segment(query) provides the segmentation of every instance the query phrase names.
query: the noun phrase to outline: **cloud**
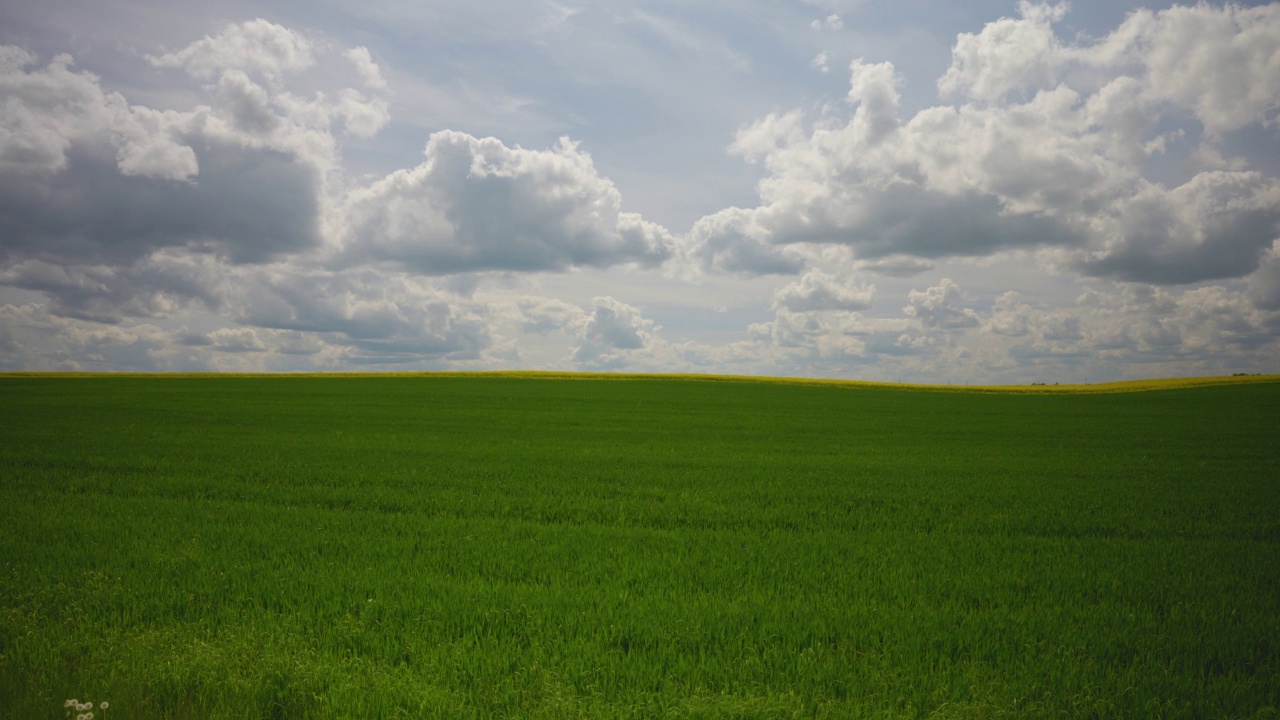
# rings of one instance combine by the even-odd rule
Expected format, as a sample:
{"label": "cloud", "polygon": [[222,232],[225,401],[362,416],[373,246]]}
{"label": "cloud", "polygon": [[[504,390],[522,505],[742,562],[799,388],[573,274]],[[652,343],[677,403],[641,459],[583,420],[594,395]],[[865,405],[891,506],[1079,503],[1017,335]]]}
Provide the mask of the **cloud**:
{"label": "cloud", "polygon": [[41,304],[0,305],[0,326],[10,338],[10,349],[0,348],[0,357],[14,363],[8,367],[32,369],[80,370],[103,367],[121,370],[150,371],[160,369],[151,353],[167,344],[170,338],[164,329],[150,324],[112,325],[54,316]]}
{"label": "cloud", "polygon": [[610,181],[598,175],[589,156],[566,138],[548,151],[508,147],[495,138],[480,139],[454,130],[433,133],[425,149],[426,160],[415,168],[398,171],[349,195],[345,208],[346,222],[340,264],[366,262],[387,264],[431,276],[480,270],[541,271],[632,263],[654,267],[672,256],[674,239],[664,228],[621,210],[621,195]]}
{"label": "cloud", "polygon": [[353,363],[391,362],[400,363],[443,358],[462,359],[475,358],[491,344],[485,308],[466,302],[419,279],[400,274],[388,274],[367,270],[334,272],[306,271],[283,266],[254,268],[243,272],[237,290],[228,301],[229,313],[245,326],[321,334],[328,344],[344,347],[344,358]]}
{"label": "cloud", "polygon": [[832,30],[839,30],[843,28],[844,24],[840,15],[833,13],[820,20],[813,20],[809,26],[816,30],[821,30],[825,29]]}
{"label": "cloud", "polygon": [[810,66],[820,72],[825,73],[830,71],[828,54],[824,51],[818,53],[810,62]]}
{"label": "cloud", "polygon": [[1190,110],[1209,133],[1218,134],[1274,119],[1280,106],[1280,5],[1274,3],[1252,7],[1230,4],[1219,7],[1201,3],[1191,6],[1176,6],[1157,12],[1142,9],[1134,13],[1110,37],[1080,53],[1082,63],[1135,67],[1143,83],[1143,99],[1153,103],[1165,103]]}
{"label": "cloud", "polygon": [[686,237],[685,254],[702,267],[745,275],[794,274],[803,269],[805,263],[799,254],[774,244],[774,234],[761,219],[762,213],[742,208],[730,208],[699,219]]}
{"label": "cloud", "polygon": [[373,61],[370,51],[365,46],[357,46],[347,50],[343,54],[353,65],[366,86],[375,90],[384,90],[388,87],[377,63]]}
{"label": "cloud", "polygon": [[618,367],[627,363],[628,355],[655,345],[659,327],[654,322],[643,317],[639,309],[606,296],[593,298],[592,310],[578,320],[572,332],[579,344],[573,351],[573,358],[580,366],[600,369]]}
{"label": "cloud", "polygon": [[986,102],[998,102],[1011,93],[1031,93],[1069,80],[1088,88],[1090,78],[1105,85],[1117,81],[1123,85],[1125,99],[1154,113],[1163,105],[1190,111],[1209,133],[1216,135],[1268,120],[1280,109],[1280,8],[1275,3],[1252,8],[1229,4],[1219,7],[1203,3],[1160,10],[1141,9],[1131,13],[1117,29],[1095,42],[1064,44],[1057,37],[1052,25],[1066,17],[1068,4],[1044,5],[1021,0],[1018,18],[1004,18],[986,25],[979,34],[959,34],[953,49],[951,66],[937,82],[942,94]]}
{"label": "cloud", "polygon": [[930,287],[924,291],[911,290],[908,296],[908,305],[902,310],[907,316],[919,319],[924,327],[951,330],[977,326],[982,322],[975,310],[961,306],[964,297],[959,288],[952,280],[944,278],[937,286]]}
{"label": "cloud", "polygon": [[851,278],[844,280],[817,270],[811,270],[798,280],[780,289],[774,294],[773,303],[775,309],[783,309],[794,312],[842,310],[847,311],[865,310],[870,307],[875,294],[874,285],[860,286],[854,285]]}
{"label": "cloud", "polygon": [[933,268],[934,264],[929,261],[908,256],[890,256],[868,261],[859,262],[857,266],[861,270],[877,274],[893,277],[909,277],[917,275]]}
{"label": "cloud", "polygon": [[1169,192],[1154,185],[1118,204],[1116,216],[1107,220],[1114,229],[1107,235],[1105,245],[1079,258],[1078,265],[1085,273],[1160,284],[1177,284],[1209,279],[1243,277],[1258,267],[1261,255],[1280,234],[1280,183],[1255,172],[1205,172]]}
{"label": "cloud", "polygon": [[196,174],[198,165],[194,151],[180,142],[177,125],[181,115],[130,106],[120,95],[103,93],[95,76],[72,69],[73,59],[67,55],[57,55],[45,67],[27,70],[38,62],[35,56],[19,48],[0,45],[0,88],[5,98],[0,115],[0,177],[24,178],[35,182],[67,168],[70,154],[79,145],[96,144],[109,153],[116,170],[125,176],[146,177],[168,180],[185,180]]}
{"label": "cloud", "polygon": [[220,253],[234,262],[259,262],[279,254],[304,250],[319,243],[317,193],[321,179],[317,169],[283,152],[248,147],[214,138],[188,137],[189,147],[201,166],[196,183],[121,174],[111,149],[85,144],[68,151],[65,169],[39,178],[23,173],[0,173],[0,250],[10,262],[27,258],[62,264],[128,264],[169,246]]}
{"label": "cloud", "polygon": [[984,330],[1007,340],[990,343],[1008,364],[1062,360],[1074,363],[1156,363],[1181,364],[1188,373],[1197,367],[1207,374],[1238,369],[1236,363],[1244,365],[1252,352],[1263,358],[1267,347],[1276,345],[1276,334],[1268,329],[1275,317],[1252,308],[1245,296],[1214,285],[1176,293],[1140,285],[1125,285],[1118,292],[1105,293],[1090,289],[1079,297],[1074,306],[1047,308],[1015,292],[1004,293],[994,304]]}
{"label": "cloud", "polygon": [[521,315],[521,326],[523,330],[539,334],[545,334],[558,330],[567,330],[574,326],[586,314],[579,306],[555,298],[535,297],[530,296],[521,299],[516,303]]}
{"label": "cloud", "polygon": [[0,284],[41,292],[51,299],[50,312],[60,316],[117,324],[127,318],[164,318],[195,308],[215,310],[221,306],[225,288],[225,269],[213,257],[165,250],[156,252],[125,266],[57,264],[37,259],[28,259],[0,269]]}
{"label": "cloud", "polygon": [[249,352],[264,352],[268,349],[259,337],[257,332],[250,328],[219,328],[208,335],[208,345],[218,352],[240,353]]}
{"label": "cloud", "polygon": [[[757,199],[710,213],[678,235],[632,211],[590,155],[572,141],[532,148],[453,129],[429,136],[425,155],[400,171],[365,175],[370,142],[404,105],[367,47],[261,21],[228,25],[185,47],[151,55],[150,85],[127,99],[103,79],[77,66],[71,57],[0,45],[0,284],[18,304],[0,304],[0,367],[134,370],[544,367],[1014,381],[1266,370],[1280,351],[1280,190],[1268,152],[1250,152],[1278,119],[1276,7],[1198,6],[1136,12],[1099,38],[1061,35],[1066,6],[1022,3],[1014,15],[957,38],[936,107],[905,110],[905,80],[894,65],[866,57],[848,64],[848,95],[809,110],[781,110],[740,128],[729,151],[758,169]],[[507,18],[493,43],[517,42],[532,27],[539,52],[556,46],[549,35],[609,26],[653,46],[683,47],[676,64],[739,57],[725,48],[697,50],[689,21],[585,11],[551,29]],[[1074,305],[1047,300],[1079,274],[1089,287]],[[535,19],[568,17],[564,8],[538,6]],[[814,23],[822,33],[839,29],[839,17]],[[679,302],[728,312],[680,312]],[[826,51],[813,59],[818,71],[832,65]],[[653,98],[668,90],[644,81]]]}
{"label": "cloud", "polygon": [[311,43],[301,35],[289,29],[262,19],[256,19],[248,22],[226,25],[217,35],[207,36],[176,52],[146,56],[154,66],[182,69],[197,79],[212,80],[229,70],[256,75],[277,84],[285,74],[304,70],[314,63]]}
{"label": "cloud", "polygon": [[[387,102],[348,88],[307,98],[255,80],[249,73],[278,80],[277,70],[296,69],[314,61],[308,44],[297,34],[269,24],[247,23],[196,43],[162,61],[190,65],[196,75],[214,80],[202,88],[210,103],[179,112],[131,104],[121,95],[103,89],[97,76],[75,69],[73,58],[60,54],[42,67],[34,55],[20,48],[0,47],[0,129],[0,283],[46,293],[51,313],[117,323],[126,317],[163,317],[193,306],[218,307],[211,279],[228,265],[264,263],[311,253],[322,245],[334,171],[340,166],[340,135],[369,137],[387,123]],[[245,59],[232,53],[247,43],[256,47]]]}
{"label": "cloud", "polygon": [[1051,25],[1066,15],[1068,4],[1043,5],[1021,0],[1018,5],[1020,18],[1003,18],[987,24],[979,34],[962,33],[958,35],[952,51],[952,64],[936,84],[943,95],[961,96],[983,101],[998,101],[1011,92],[1029,90],[1054,83],[1060,75],[1064,51]]}
{"label": "cloud", "polygon": [[[1206,99],[1221,93],[1198,82],[1175,84],[1167,68],[1174,54],[1244,63],[1243,74],[1265,88],[1277,82],[1265,73],[1280,59],[1280,6],[1246,10],[1203,6],[1135,15],[1107,37],[1074,45],[1059,42],[1052,25],[1064,17],[1067,6],[1021,3],[1020,18],[991,22],[981,33],[958,37],[951,67],[939,81],[940,90],[959,102],[923,109],[908,119],[900,116],[899,78],[892,64],[855,60],[850,66],[849,114],[830,109],[812,120],[799,111],[772,114],[740,131],[729,150],[767,170],[757,187],[759,206],[727,209],[700,219],[684,241],[686,255],[706,269],[750,275],[795,271],[803,247],[841,245],[852,249],[860,263],[986,256],[1010,249],[1055,249],[1059,264],[1093,275],[1166,285],[1247,276],[1280,232],[1280,183],[1246,166],[1201,172],[1178,184],[1147,179],[1147,162],[1186,136],[1169,125],[1191,112],[1212,132],[1272,121],[1280,95],[1239,91],[1239,112],[1214,116]],[[1183,31],[1198,19],[1215,30],[1201,37]]]}
{"label": "cloud", "polygon": [[1258,309],[1275,311],[1280,310],[1280,240],[1276,240],[1265,254],[1258,270],[1248,280],[1248,296],[1254,305]]}
{"label": "cloud", "polygon": [[0,79],[7,100],[0,111],[0,207],[0,249],[10,261],[31,258],[70,263],[129,263],[167,246],[220,252],[235,262],[259,262],[280,254],[301,251],[319,244],[319,215],[324,177],[337,163],[338,144],[330,126],[339,118],[360,135],[375,130],[381,121],[370,119],[358,96],[344,94],[336,107],[323,99],[306,100],[286,93],[272,95],[239,70],[226,70],[211,89],[219,103],[181,112],[129,105],[120,94],[103,92],[95,75],[73,70],[70,56],[58,56],[46,66],[27,69],[35,60],[29,53],[10,49]]}

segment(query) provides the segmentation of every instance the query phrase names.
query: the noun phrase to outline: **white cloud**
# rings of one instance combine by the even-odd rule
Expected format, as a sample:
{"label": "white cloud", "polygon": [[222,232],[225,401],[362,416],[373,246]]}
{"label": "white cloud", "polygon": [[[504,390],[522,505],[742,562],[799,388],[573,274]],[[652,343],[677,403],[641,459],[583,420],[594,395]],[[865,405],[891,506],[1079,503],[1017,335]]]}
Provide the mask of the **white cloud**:
{"label": "white cloud", "polygon": [[936,286],[930,287],[923,291],[912,290],[908,296],[908,305],[902,310],[907,316],[919,319],[924,327],[951,330],[977,326],[982,322],[975,310],[961,306],[965,296],[952,280],[945,278]]}
{"label": "white cloud", "polygon": [[544,334],[554,331],[567,330],[579,324],[585,313],[579,306],[554,298],[528,296],[518,300],[517,305],[521,315],[521,325],[524,330],[538,334]]}
{"label": "white cloud", "polygon": [[370,138],[377,134],[390,121],[389,104],[384,100],[367,97],[357,90],[349,88],[343,90],[340,95],[340,100],[335,109],[335,114],[342,118],[347,134],[361,138]]}
{"label": "white cloud", "polygon": [[[957,41],[952,66],[939,86],[962,103],[928,108],[900,119],[899,77],[891,64],[856,60],[850,65],[849,115],[829,111],[810,121],[799,111],[770,115],[740,132],[730,150],[765,166],[757,207],[728,209],[701,219],[685,240],[687,254],[707,268],[742,273],[795,272],[789,251],[808,245],[845,245],[865,264],[889,257],[922,259],[989,255],[1010,248],[1059,248],[1059,264],[1120,279],[1175,284],[1248,275],[1276,236],[1280,215],[1280,182],[1247,169],[1203,172],[1174,187],[1146,178],[1146,161],[1183,135],[1160,124],[1177,119],[1175,104],[1199,116],[1210,130],[1266,121],[1277,105],[1246,99],[1244,115],[1214,118],[1200,102],[1209,89],[1172,91],[1157,70],[1170,46],[1187,56],[1236,57],[1248,65],[1247,78],[1280,57],[1280,36],[1271,30],[1278,13],[1203,6],[1136,18],[1097,43],[1067,46],[1058,41],[1053,28],[1067,7],[1023,3],[1020,19],[1003,19]],[[1216,31],[1199,39],[1173,31],[1200,14]],[[1257,76],[1263,87],[1275,81]]]}
{"label": "white cloud", "polygon": [[387,90],[387,84],[382,75],[379,65],[373,61],[370,51],[365,46],[357,46],[347,50],[343,54],[354,66],[358,74],[368,88],[376,90]]}
{"label": "white cloud", "polygon": [[811,270],[798,280],[780,289],[774,294],[773,305],[775,309],[784,309],[794,313],[812,311],[842,310],[847,311],[864,310],[870,307],[875,295],[875,285],[855,285],[850,278],[843,279],[817,270]]}
{"label": "white cloud", "polygon": [[829,30],[839,30],[843,28],[844,24],[840,15],[833,13],[822,19],[812,21],[810,25],[813,29],[818,30],[828,29]]}
{"label": "white cloud", "polygon": [[1059,77],[1063,60],[1063,50],[1051,25],[1064,17],[1068,9],[1068,4],[1043,5],[1021,0],[1018,5],[1020,18],[1003,18],[987,24],[979,34],[962,33],[958,35],[952,51],[952,65],[937,82],[940,93],[988,101],[998,101],[1010,92],[1031,90],[1037,87],[1051,86]]}
{"label": "white cloud", "polygon": [[1116,63],[1136,63],[1144,83],[1144,98],[1151,102],[1162,102],[1190,110],[1210,133],[1218,134],[1276,118],[1280,103],[1280,4],[1273,3],[1252,7],[1229,4],[1219,7],[1203,3],[1192,6],[1177,6],[1157,12],[1138,10],[1101,47],[1084,52],[1084,61],[1103,64],[1114,58],[1118,45],[1124,48]]}
{"label": "white cloud", "polygon": [[[730,151],[758,167],[758,200],[708,214],[677,235],[624,206],[644,176],[587,116],[498,70],[508,51],[533,48],[574,69],[575,87],[615,87],[610,107],[627,113],[669,97],[671,83],[653,81],[684,69],[726,81],[712,98],[687,90],[716,83],[674,82],[682,113],[697,103],[715,104],[723,118],[750,117],[776,100],[747,95],[731,80],[764,65],[727,29],[702,27],[692,17],[539,6],[508,15],[487,49],[494,77],[458,72],[457,93],[484,99],[518,93],[538,124],[487,124],[492,102],[476,113],[431,113],[447,92],[413,107],[413,121],[436,132],[421,163],[388,174],[393,146],[363,141],[405,118],[407,94],[350,38],[306,34],[263,21],[230,25],[180,50],[149,59],[184,73],[146,71],[113,93],[112,82],[78,68],[69,57],[0,46],[0,367],[96,369],[563,368],[691,371],[877,377],[880,379],[1069,380],[1083,378],[1269,370],[1280,350],[1280,183],[1274,178],[1273,154],[1256,150],[1278,118],[1276,7],[1184,6],[1136,13],[1101,38],[1060,36],[1066,8],[1024,3],[1014,16],[957,39],[938,107],[903,110],[920,102],[903,77],[919,68],[866,57],[851,64],[846,98],[812,96],[825,80],[794,64],[829,43],[844,22],[833,13],[806,35],[809,9],[782,13],[802,42],[789,47],[785,70],[813,87],[797,86],[786,102],[822,110],[778,111],[742,128]],[[563,54],[573,33],[604,32],[664,52],[661,63],[641,51],[625,63],[594,69],[582,57],[613,57],[616,50]],[[662,151],[648,140],[658,115],[630,118],[626,131],[657,158]],[[571,142],[542,144],[567,130],[590,138],[595,159]],[[1076,274],[1091,285],[1074,305],[1049,299],[1067,295]],[[464,33],[489,16],[472,11],[441,37]],[[695,137],[656,134],[652,142],[694,148]],[[820,14],[852,11],[854,6],[822,2]],[[813,58],[818,71],[848,48]],[[699,185],[702,173],[663,182]]]}
{"label": "white cloud", "polygon": [[197,173],[198,167],[193,150],[180,141],[182,115],[129,105],[119,94],[103,92],[93,74],[72,70],[73,60],[69,55],[59,55],[43,68],[25,69],[36,64],[36,58],[21,49],[3,46],[4,63],[0,63],[0,93],[6,97],[0,111],[0,175],[24,175],[32,182],[68,167],[68,155],[78,144],[114,148],[117,169],[124,175],[184,181]]}
{"label": "white cloud", "polygon": [[258,331],[250,328],[221,328],[208,334],[209,345],[216,351],[236,353],[247,352],[263,352],[268,349],[259,337]]}
{"label": "white cloud", "polygon": [[630,262],[654,266],[672,256],[673,238],[661,227],[621,210],[621,196],[612,182],[598,175],[589,156],[566,138],[548,151],[508,147],[495,138],[480,139],[454,130],[433,133],[425,149],[426,161],[412,169],[397,171],[370,186],[352,192],[345,208],[347,219],[341,263],[384,262],[432,276],[484,269],[523,271],[561,270],[579,266],[601,267]]}
{"label": "white cloud", "polygon": [[287,28],[259,18],[251,21],[225,26],[218,34],[201,39],[176,52],[146,57],[156,67],[169,67],[182,69],[197,79],[213,80],[229,69],[256,75],[272,83],[279,83],[285,74],[309,68],[314,62],[311,43],[303,36]]}
{"label": "white cloud", "polygon": [[823,73],[828,73],[830,69],[828,56],[826,52],[822,51],[815,55],[810,62],[810,67],[811,67]]}

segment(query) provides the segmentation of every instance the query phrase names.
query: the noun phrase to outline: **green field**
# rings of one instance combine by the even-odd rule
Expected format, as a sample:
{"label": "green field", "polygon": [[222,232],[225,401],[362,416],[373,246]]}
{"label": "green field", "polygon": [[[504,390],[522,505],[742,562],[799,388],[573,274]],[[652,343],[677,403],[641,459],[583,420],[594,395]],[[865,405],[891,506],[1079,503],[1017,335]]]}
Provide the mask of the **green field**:
{"label": "green field", "polygon": [[706,379],[522,377],[8,377],[0,384],[0,718],[62,718],[67,697],[112,703],[100,718],[893,718],[1280,717],[1280,381],[1095,394],[1010,394]]}

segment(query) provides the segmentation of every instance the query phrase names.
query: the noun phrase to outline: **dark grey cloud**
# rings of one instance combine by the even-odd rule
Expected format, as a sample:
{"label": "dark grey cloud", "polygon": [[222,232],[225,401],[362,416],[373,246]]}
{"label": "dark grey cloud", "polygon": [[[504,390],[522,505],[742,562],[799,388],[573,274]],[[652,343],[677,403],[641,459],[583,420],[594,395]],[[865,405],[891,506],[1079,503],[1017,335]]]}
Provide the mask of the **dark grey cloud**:
{"label": "dark grey cloud", "polygon": [[1254,271],[1273,242],[1280,237],[1280,183],[1256,173],[1214,172],[1201,174],[1187,184],[1167,193],[1156,190],[1134,198],[1122,205],[1108,248],[1082,258],[1077,265],[1086,274],[1157,284],[1181,284],[1211,279],[1244,277]]}
{"label": "dark grey cloud", "polygon": [[317,168],[283,152],[209,140],[191,139],[191,146],[200,165],[199,175],[188,182],[120,174],[115,154],[102,147],[73,147],[67,154],[67,168],[43,177],[17,172],[0,173],[0,262],[11,263],[34,258],[50,263],[127,264],[161,249],[177,247],[218,254],[233,263],[260,263],[285,254],[308,250],[319,243],[317,195],[320,179]]}
{"label": "dark grey cloud", "polygon": [[1272,245],[1271,249],[1265,254],[1258,270],[1249,278],[1248,295],[1255,307],[1264,310],[1280,310],[1280,240]]}
{"label": "dark grey cloud", "polygon": [[[385,124],[385,103],[350,89],[332,95],[298,96],[278,86],[289,72],[312,63],[310,44],[298,34],[268,22],[233,24],[180,52],[151,58],[156,65],[180,67],[211,83],[202,88],[211,103],[180,112],[133,105],[63,54],[44,62],[22,48],[0,47],[0,128],[0,283],[47,294],[52,312],[69,317],[118,323],[122,318],[170,316],[192,302],[215,311],[220,305],[218,278],[234,267],[297,258],[317,249],[322,241],[321,211],[340,145],[336,127],[361,136]],[[270,91],[246,75],[247,70],[268,83]]]}
{"label": "dark grey cloud", "polygon": [[574,361],[584,368],[605,369],[624,367],[635,352],[653,348],[657,344],[659,327],[653,321],[643,317],[640,309],[610,297],[595,297],[591,311],[578,318],[574,324],[573,333],[579,343],[573,354]]}
{"label": "dark grey cloud", "polygon": [[180,253],[171,250],[157,253],[124,266],[92,265],[60,265],[38,260],[26,260],[0,270],[0,284],[42,292],[50,299],[50,311],[57,315],[115,324],[128,317],[141,318],[167,317],[196,306],[211,310],[218,309],[222,301],[222,279],[227,269],[210,256]]}

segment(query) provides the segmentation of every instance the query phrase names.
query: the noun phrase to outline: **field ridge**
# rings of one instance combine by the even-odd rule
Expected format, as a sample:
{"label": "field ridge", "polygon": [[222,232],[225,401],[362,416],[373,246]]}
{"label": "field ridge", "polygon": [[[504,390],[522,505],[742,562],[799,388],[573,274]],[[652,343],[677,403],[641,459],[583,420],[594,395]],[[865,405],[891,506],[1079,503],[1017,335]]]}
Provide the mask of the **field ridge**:
{"label": "field ridge", "polygon": [[93,372],[71,371],[18,371],[0,372],[0,378],[152,378],[185,379],[208,378],[450,378],[498,378],[566,380],[640,380],[769,383],[793,385],[840,387],[853,389],[876,388],[894,388],[911,391],[920,391],[1001,394],[1095,394],[1171,390],[1202,387],[1280,382],[1280,374],[1267,374],[1138,379],[1092,383],[1042,383],[995,385],[972,385],[915,383],[784,376],[764,376],[700,373],[631,373],[527,370],[497,370],[491,371],[317,372]]}

